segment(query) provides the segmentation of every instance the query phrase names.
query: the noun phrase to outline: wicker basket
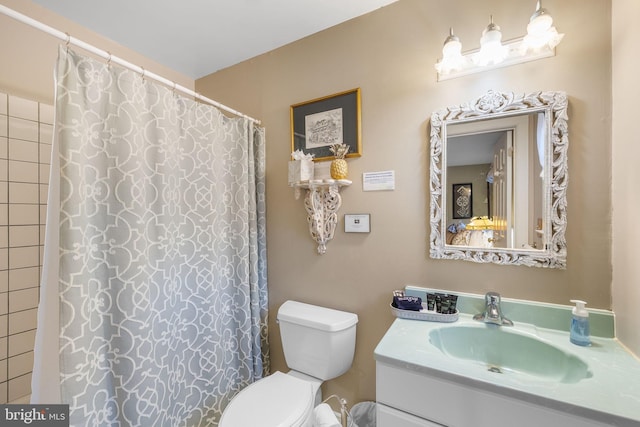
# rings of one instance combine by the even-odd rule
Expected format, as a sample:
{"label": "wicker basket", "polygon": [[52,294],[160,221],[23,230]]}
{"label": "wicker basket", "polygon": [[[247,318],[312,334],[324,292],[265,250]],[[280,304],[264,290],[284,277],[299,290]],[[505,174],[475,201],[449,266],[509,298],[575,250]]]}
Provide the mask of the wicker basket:
{"label": "wicker basket", "polygon": [[423,309],[419,311],[404,310],[394,307],[390,303],[390,307],[393,315],[399,318],[415,320],[438,322],[444,322],[448,323],[458,321],[459,314],[457,310],[451,314],[443,314],[427,310],[426,304],[422,303]]}

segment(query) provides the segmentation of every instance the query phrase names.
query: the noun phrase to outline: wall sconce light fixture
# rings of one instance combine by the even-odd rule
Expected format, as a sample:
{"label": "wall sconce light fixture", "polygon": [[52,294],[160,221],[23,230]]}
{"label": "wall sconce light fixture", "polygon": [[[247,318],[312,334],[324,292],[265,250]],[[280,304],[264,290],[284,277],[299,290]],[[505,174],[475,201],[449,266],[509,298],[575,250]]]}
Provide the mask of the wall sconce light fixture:
{"label": "wall sconce light fixture", "polygon": [[444,80],[492,69],[530,61],[555,55],[555,48],[565,35],[559,33],[553,25],[553,19],[547,10],[541,7],[541,1],[537,0],[536,10],[530,19],[525,36],[502,43],[502,34],[499,26],[494,23],[492,15],[489,24],[483,32],[480,41],[480,49],[462,53],[462,46],[459,38],[453,34],[452,28],[444,44],[442,52],[442,59],[436,63],[435,67],[438,75],[438,81]]}

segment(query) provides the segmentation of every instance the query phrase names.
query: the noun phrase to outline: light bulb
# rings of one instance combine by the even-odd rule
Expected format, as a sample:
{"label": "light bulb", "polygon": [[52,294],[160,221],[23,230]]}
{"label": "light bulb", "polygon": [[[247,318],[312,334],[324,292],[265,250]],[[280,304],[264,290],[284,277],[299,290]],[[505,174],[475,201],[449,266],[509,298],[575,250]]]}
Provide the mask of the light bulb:
{"label": "light bulb", "polygon": [[502,62],[506,57],[508,52],[506,47],[502,45],[502,34],[499,26],[493,23],[493,17],[491,17],[491,22],[483,32],[480,42],[481,47],[479,52],[475,57],[475,62],[479,65],[493,65]]}
{"label": "light bulb", "polygon": [[553,19],[547,10],[541,7],[541,2],[538,0],[535,13],[531,16],[529,24],[527,26],[527,34],[524,39],[523,48],[525,51],[530,50],[539,50],[547,46],[552,49],[560,43],[564,35],[558,33],[555,27],[553,27]]}
{"label": "light bulb", "polygon": [[436,64],[436,70],[441,74],[446,74],[456,70],[463,68],[464,63],[464,59],[461,52],[462,50],[462,46],[458,37],[454,35],[452,30],[450,27],[450,34],[445,41],[442,51],[443,57],[441,61]]}
{"label": "light bulb", "polygon": [[449,58],[453,58],[461,56],[462,45],[458,39],[454,35],[455,39],[450,39],[443,47],[443,57]]}

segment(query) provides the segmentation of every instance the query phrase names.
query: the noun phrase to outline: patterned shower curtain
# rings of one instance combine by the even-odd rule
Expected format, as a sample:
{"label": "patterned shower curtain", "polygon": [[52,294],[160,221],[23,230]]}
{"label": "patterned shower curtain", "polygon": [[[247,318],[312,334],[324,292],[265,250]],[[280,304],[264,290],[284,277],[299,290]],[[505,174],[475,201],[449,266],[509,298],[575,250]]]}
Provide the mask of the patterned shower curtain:
{"label": "patterned shower curtain", "polygon": [[[228,118],[215,108],[179,96],[170,89],[146,80],[143,75],[88,58],[61,47],[57,67],[55,151],[59,161],[59,204],[48,207],[59,211],[57,279],[59,308],[60,394],[62,403],[69,403],[71,426],[215,426],[228,402],[241,388],[268,373],[266,254],[264,180],[265,160],[264,129],[243,118]],[[44,345],[36,345],[36,359],[47,357]],[[48,220],[55,219],[55,213],[48,212]]]}

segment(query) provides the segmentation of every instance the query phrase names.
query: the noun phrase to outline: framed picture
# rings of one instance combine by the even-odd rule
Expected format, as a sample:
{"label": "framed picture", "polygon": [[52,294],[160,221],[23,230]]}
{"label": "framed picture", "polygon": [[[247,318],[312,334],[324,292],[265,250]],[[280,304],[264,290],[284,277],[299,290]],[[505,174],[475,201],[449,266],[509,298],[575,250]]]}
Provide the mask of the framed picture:
{"label": "framed picture", "polygon": [[360,157],[362,152],[361,143],[361,107],[360,88],[354,89],[290,106],[291,134],[291,151],[300,150],[306,154],[313,154],[316,161],[333,159],[333,155],[329,149],[332,144],[343,143],[350,147],[346,157]]}
{"label": "framed picture", "polygon": [[470,218],[473,216],[472,201],[472,183],[466,183],[464,184],[453,184],[452,189],[453,219],[461,219]]}

